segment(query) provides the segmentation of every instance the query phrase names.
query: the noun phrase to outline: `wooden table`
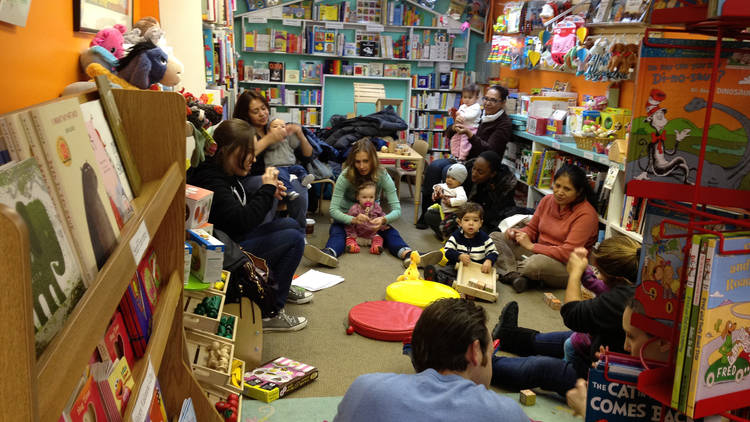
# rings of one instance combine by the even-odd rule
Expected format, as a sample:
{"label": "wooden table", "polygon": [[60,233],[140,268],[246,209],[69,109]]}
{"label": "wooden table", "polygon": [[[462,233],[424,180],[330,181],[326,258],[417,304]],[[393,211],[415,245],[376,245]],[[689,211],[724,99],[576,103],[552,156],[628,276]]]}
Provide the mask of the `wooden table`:
{"label": "wooden table", "polygon": [[[404,155],[387,152],[377,152],[378,160],[389,159],[397,160],[395,165],[399,165],[398,160],[403,161],[412,161],[416,163],[415,187],[414,200],[414,221],[415,225],[419,216],[421,197],[421,190],[424,167],[424,157],[408,146],[408,154]],[[397,183],[401,181],[393,181]]]}

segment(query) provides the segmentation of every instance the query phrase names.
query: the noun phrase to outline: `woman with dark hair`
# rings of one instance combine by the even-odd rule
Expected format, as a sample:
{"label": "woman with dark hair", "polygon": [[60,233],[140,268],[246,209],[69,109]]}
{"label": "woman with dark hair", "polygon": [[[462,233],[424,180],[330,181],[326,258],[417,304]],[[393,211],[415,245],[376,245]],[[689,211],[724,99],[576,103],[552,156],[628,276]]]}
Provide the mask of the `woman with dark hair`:
{"label": "woman with dark hair", "polygon": [[[411,249],[393,226],[387,225],[400,217],[401,209],[394,182],[390,177],[385,169],[380,167],[375,148],[373,144],[369,139],[365,138],[354,143],[342,167],[342,171],[335,184],[330,204],[329,214],[333,220],[329,230],[329,238],[324,249],[315,260],[325,265],[333,267],[338,265],[338,258],[345,251],[346,237],[346,227],[353,223],[370,225],[373,231],[377,231],[383,240],[383,245],[393,255],[404,261],[404,265],[408,266]],[[353,216],[346,214],[356,201],[356,194],[358,186],[365,182],[374,182],[376,186],[376,193],[375,198],[380,198],[384,193],[388,204],[389,212],[385,216],[372,218],[364,213]],[[442,257],[442,253],[435,251],[421,257],[420,264],[425,266],[439,262]]]}
{"label": "woman with dark hair", "polygon": [[[446,138],[450,139],[456,134],[466,134],[472,149],[468,152],[467,161],[477,157],[484,151],[494,151],[499,157],[503,157],[507,142],[511,140],[512,132],[511,118],[503,111],[508,94],[508,90],[500,85],[492,85],[487,90],[482,100],[483,110],[478,128],[475,133],[464,126],[462,117],[457,117],[454,123],[445,133]],[[435,160],[426,167],[422,188],[422,198],[421,202],[422,216],[417,224],[417,229],[426,229],[428,225],[423,218],[427,209],[432,203],[432,187],[444,180],[446,171],[449,166],[457,162],[455,158]]]}
{"label": "woman with dark hair", "polygon": [[496,231],[499,223],[506,217],[519,213],[527,213],[528,209],[516,207],[514,199],[514,191],[517,181],[511,170],[501,162],[501,157],[494,151],[484,151],[471,164],[471,185],[468,196],[468,200],[479,204],[484,208],[485,212],[482,230],[488,233]]}
{"label": "woman with dark hair", "polygon": [[552,183],[553,193],[545,196],[539,203],[529,224],[521,229],[512,228],[503,233],[495,232],[490,235],[495,243],[499,253],[507,259],[498,261],[507,263],[506,268],[501,268],[501,272],[506,274],[500,279],[503,283],[512,285],[515,291],[520,293],[531,287],[536,287],[542,283],[554,288],[565,288],[568,278],[566,264],[571,253],[578,247],[591,248],[597,240],[598,226],[598,219],[593,200],[593,194],[584,171],[575,165],[566,164],[555,173]]}
{"label": "woman with dark hair", "polygon": [[215,154],[187,173],[187,183],[213,191],[213,197],[209,219],[216,229],[225,233],[245,250],[266,260],[270,273],[270,279],[276,283],[271,286],[276,292],[276,316],[263,315],[263,331],[293,331],[303,329],[307,324],[307,318],[288,315],[284,312],[285,302],[301,304],[312,300],[312,293],[291,286],[292,277],[301,259],[305,245],[303,232],[299,230],[298,223],[290,218],[279,218],[263,224],[264,218],[281,192],[276,168],[268,167],[261,176],[261,185],[255,193],[247,192],[240,180],[250,172],[254,159],[254,148],[257,144],[254,127],[241,119],[232,119],[220,123],[212,134],[218,146]]}
{"label": "woman with dark hair", "polygon": [[[296,136],[299,140],[299,151],[303,157],[311,157],[313,152],[312,146],[303,134],[300,126],[292,123],[286,123],[286,129],[274,128],[269,127],[269,119],[270,109],[267,99],[255,90],[245,90],[238,98],[233,117],[246,121],[253,127],[258,136],[254,146],[256,160],[248,177],[243,180],[244,187],[251,192],[257,190],[261,183],[258,176],[264,173],[266,166],[264,159],[264,152],[273,145],[284,141],[287,136]],[[285,178],[284,182],[287,186],[292,185],[292,191],[300,195],[295,200],[286,202],[288,215],[299,223],[300,230],[304,230],[306,226],[306,215],[308,203],[308,197],[307,188],[301,185],[299,180],[289,180],[286,172],[280,175]]]}

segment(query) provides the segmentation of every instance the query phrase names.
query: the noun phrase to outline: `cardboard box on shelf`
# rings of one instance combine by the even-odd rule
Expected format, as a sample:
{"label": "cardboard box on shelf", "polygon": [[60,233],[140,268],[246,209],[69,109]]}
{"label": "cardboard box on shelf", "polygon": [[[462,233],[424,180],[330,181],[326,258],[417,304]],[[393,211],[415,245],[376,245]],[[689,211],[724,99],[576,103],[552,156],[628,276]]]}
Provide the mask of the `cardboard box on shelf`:
{"label": "cardboard box on shelf", "polygon": [[207,222],[213,198],[213,192],[202,188],[190,185],[186,185],[185,191],[186,193],[186,229],[191,229],[196,228]]}

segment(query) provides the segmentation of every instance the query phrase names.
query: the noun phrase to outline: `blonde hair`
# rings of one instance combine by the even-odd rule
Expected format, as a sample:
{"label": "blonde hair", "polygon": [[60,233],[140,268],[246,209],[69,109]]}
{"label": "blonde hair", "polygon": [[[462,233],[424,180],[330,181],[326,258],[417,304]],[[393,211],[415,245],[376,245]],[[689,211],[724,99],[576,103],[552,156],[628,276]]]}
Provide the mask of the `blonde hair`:
{"label": "blonde hair", "polygon": [[621,284],[634,284],[637,279],[640,256],[640,244],[634,240],[626,236],[615,236],[603,240],[598,247],[591,251],[592,263],[597,267],[604,277],[605,283],[611,286]]}
{"label": "blonde hair", "polygon": [[[379,162],[375,148],[369,137],[361,139],[353,144],[343,166],[345,169],[345,176],[353,186],[357,186],[366,181],[371,181],[377,183],[380,171]],[[370,171],[368,175],[364,176],[360,175],[356,169],[355,162],[356,155],[361,152],[367,153],[370,164]]]}

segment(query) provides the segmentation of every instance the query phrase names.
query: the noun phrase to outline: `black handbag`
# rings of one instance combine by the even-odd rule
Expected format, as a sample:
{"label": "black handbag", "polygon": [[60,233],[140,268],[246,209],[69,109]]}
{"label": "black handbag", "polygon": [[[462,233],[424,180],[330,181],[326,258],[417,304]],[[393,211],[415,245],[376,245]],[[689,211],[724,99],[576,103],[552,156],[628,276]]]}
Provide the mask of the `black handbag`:
{"label": "black handbag", "polygon": [[272,317],[278,313],[276,302],[276,292],[270,286],[271,282],[267,265],[264,259],[258,257],[244,250],[226,234],[219,230],[214,229],[214,236],[225,244],[223,268],[231,273],[225,299],[227,303],[239,303],[242,296],[246,297],[253,301],[261,310],[263,317]]}

